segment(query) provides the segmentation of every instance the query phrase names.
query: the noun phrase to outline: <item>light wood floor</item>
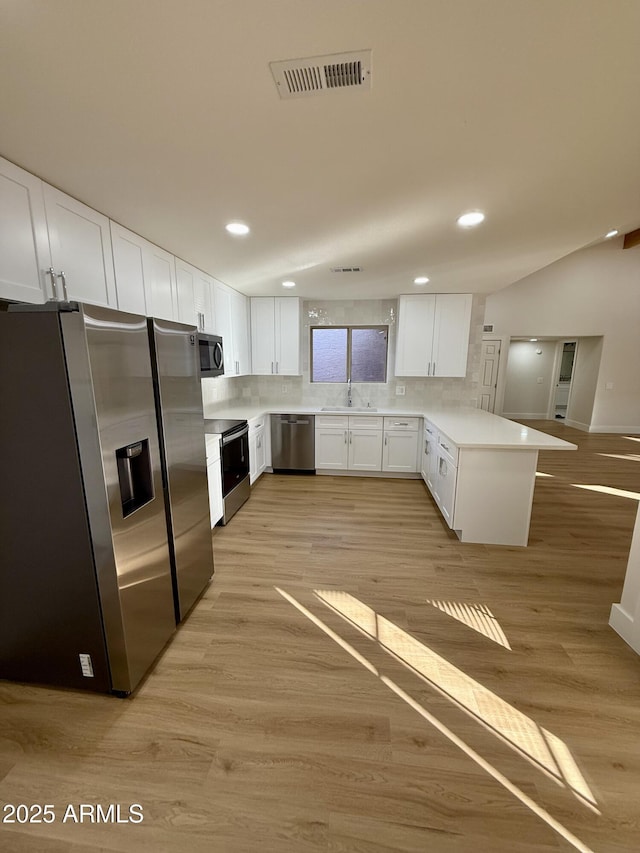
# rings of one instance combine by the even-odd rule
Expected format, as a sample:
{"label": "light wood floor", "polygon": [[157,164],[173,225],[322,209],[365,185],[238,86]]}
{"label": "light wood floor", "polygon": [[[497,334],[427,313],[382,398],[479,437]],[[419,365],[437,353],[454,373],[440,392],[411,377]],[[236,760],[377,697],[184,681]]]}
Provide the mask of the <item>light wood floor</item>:
{"label": "light wood floor", "polygon": [[[580,483],[640,493],[640,443],[621,436],[586,435],[553,422],[532,424],[578,443],[579,451],[540,454],[538,479],[528,549],[461,544],[444,525],[421,481],[264,475],[231,525],[214,532],[216,578],[136,696],[128,701],[0,682],[0,802],[52,803],[58,814],[55,824],[0,825],[1,851],[157,853],[313,853],[317,851],[372,853],[540,853],[580,849],[608,853],[640,850],[640,660],[608,626],[610,604],[619,601],[638,500],[575,487]],[[141,804],[145,811],[143,824],[97,825],[60,822],[67,803]]]}

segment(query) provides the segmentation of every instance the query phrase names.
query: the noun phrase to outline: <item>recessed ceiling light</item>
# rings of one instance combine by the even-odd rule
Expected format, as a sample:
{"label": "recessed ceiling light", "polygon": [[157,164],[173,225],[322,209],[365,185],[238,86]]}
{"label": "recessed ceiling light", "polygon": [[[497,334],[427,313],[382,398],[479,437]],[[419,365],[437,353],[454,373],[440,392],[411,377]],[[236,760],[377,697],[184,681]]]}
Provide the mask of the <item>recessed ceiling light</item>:
{"label": "recessed ceiling light", "polygon": [[429,282],[429,278],[425,276],[421,276],[414,279],[414,284],[418,285],[422,285],[427,283]]}
{"label": "recessed ceiling light", "polygon": [[530,342],[535,342],[539,339],[535,338],[531,338],[530,340],[529,338]]}
{"label": "recessed ceiling light", "polygon": [[457,224],[461,227],[467,228],[476,226],[483,222],[486,216],[480,211],[470,211],[458,217]]}
{"label": "recessed ceiling light", "polygon": [[240,236],[248,234],[250,230],[246,224],[239,222],[231,222],[225,226],[227,231],[233,235]]}
{"label": "recessed ceiling light", "polygon": [[282,286],[286,288],[292,288],[296,286],[296,283],[293,281],[284,281],[283,283],[282,281]]}
{"label": "recessed ceiling light", "polygon": [[613,238],[613,237],[617,236],[619,232],[618,231],[617,229],[612,229],[605,235],[605,239]]}

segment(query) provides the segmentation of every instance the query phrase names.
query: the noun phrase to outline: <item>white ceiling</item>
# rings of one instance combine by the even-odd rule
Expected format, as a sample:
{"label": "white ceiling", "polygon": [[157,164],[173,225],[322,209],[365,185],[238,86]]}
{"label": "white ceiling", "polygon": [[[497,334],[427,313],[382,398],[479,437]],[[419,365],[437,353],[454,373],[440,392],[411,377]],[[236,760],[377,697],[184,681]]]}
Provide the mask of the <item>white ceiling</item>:
{"label": "white ceiling", "polygon": [[[640,227],[640,2],[634,0],[99,0],[0,0],[0,154],[249,295],[287,293],[326,298],[386,297],[414,290],[413,277],[424,273],[432,280],[423,290],[493,292],[618,228],[622,232]],[[272,61],[364,49],[373,50],[372,91],[342,90],[294,100],[280,100],[268,65]],[[463,231],[454,224],[459,213],[478,208],[486,211],[486,222],[474,231]],[[231,238],[223,227],[232,218],[247,222],[253,230],[247,238]],[[360,265],[363,272],[335,275],[330,267]],[[297,281],[296,291],[282,291],[284,278]]]}

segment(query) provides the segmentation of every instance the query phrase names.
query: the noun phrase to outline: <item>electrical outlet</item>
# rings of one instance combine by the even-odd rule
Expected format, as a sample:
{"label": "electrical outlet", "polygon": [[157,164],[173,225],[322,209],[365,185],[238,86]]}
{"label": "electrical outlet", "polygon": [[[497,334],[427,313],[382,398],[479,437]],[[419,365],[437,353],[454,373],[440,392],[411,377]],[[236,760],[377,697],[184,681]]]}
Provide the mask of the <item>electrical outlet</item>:
{"label": "electrical outlet", "polygon": [[286,383],[285,382],[282,386],[282,393],[284,394],[288,394],[289,390],[289,385]]}
{"label": "electrical outlet", "polygon": [[612,381],[608,381],[605,385],[605,390],[613,390],[614,388],[614,384]]}
{"label": "electrical outlet", "polygon": [[405,386],[403,385],[396,385],[396,390],[395,388],[396,396],[404,396],[405,394]]}
{"label": "electrical outlet", "polygon": [[544,378],[545,377],[537,377],[537,384],[543,384]]}

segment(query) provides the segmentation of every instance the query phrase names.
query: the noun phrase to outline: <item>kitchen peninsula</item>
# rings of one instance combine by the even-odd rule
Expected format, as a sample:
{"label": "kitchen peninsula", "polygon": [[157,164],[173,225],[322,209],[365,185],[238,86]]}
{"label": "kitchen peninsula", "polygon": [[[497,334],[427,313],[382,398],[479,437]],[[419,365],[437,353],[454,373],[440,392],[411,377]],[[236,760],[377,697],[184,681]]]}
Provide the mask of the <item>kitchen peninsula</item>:
{"label": "kitchen peninsula", "polygon": [[[345,444],[352,439],[350,429],[356,419],[375,419],[380,422],[381,448],[390,435],[391,420],[408,424],[412,420],[421,427],[416,437],[415,466],[409,476],[422,477],[446,522],[462,542],[518,546],[527,545],[539,450],[576,450],[576,445],[476,408],[456,407],[417,411],[315,407],[311,406],[243,405],[239,402],[210,408],[204,413],[208,417],[243,418],[249,421],[271,414],[295,413],[316,415],[316,430],[323,419],[332,419],[337,433],[345,435]],[[325,468],[321,473],[328,474],[388,477],[398,475],[383,471],[382,454],[379,470],[364,472]],[[271,466],[268,452],[265,466]],[[318,469],[318,449],[316,445],[316,465]]]}

